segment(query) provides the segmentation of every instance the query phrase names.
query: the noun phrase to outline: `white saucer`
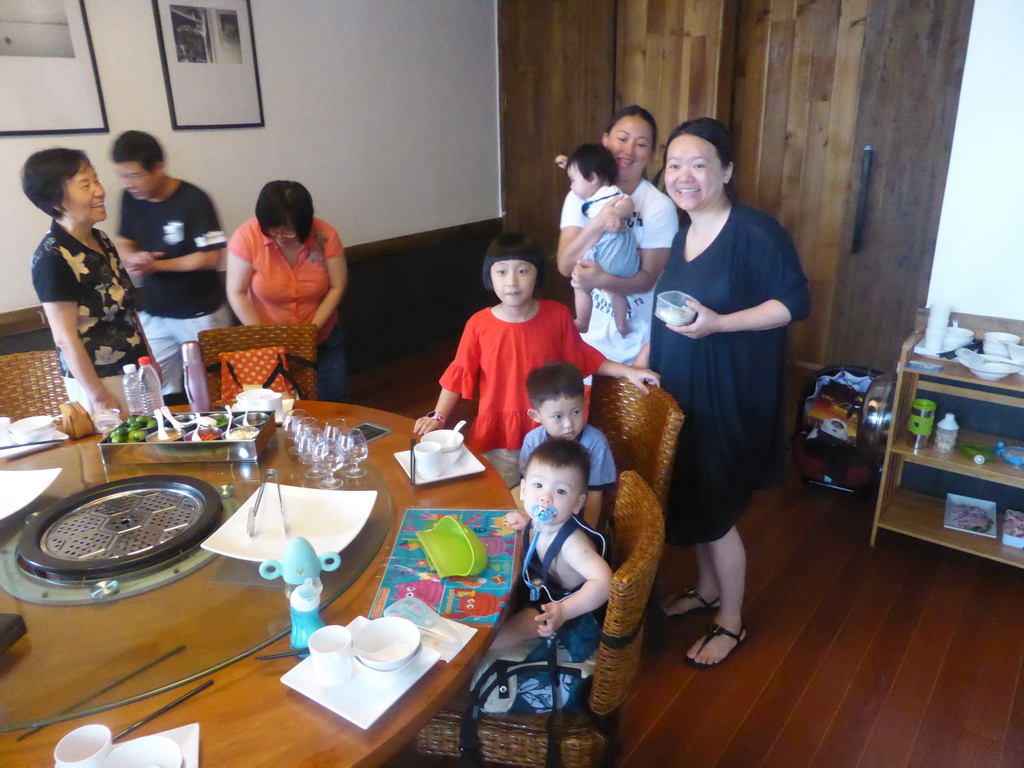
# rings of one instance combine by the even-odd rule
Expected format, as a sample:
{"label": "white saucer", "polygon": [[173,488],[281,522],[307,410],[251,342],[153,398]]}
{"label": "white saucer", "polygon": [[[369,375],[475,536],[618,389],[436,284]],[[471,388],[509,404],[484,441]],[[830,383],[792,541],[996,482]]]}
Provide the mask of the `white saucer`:
{"label": "white saucer", "polygon": [[935,358],[971,344],[974,340],[973,336],[971,339],[961,343],[958,343],[952,346],[944,347],[937,351],[929,351],[924,347],[923,343],[914,347],[914,353],[924,357]]}
{"label": "white saucer", "polygon": [[[417,471],[416,485],[424,485],[478,473],[485,470],[485,466],[467,448],[452,467],[442,472],[440,476],[429,480],[422,478]],[[405,450],[394,454],[398,462],[407,475],[410,475],[409,451]]]}
{"label": "white saucer", "polygon": [[[422,645],[420,650],[408,663],[396,670],[387,672],[372,670],[353,660],[352,677],[342,685],[334,688],[324,688],[316,680],[313,672],[312,659],[306,658],[281,677],[281,682],[360,727],[366,730],[422,677],[440,658],[439,652]],[[364,617],[358,617],[349,624],[349,630],[354,630],[367,621]]]}
{"label": "white saucer", "polygon": [[19,440],[12,434],[13,445],[15,446],[33,443],[56,440],[65,440],[70,439],[68,435],[59,431],[54,426],[49,432],[42,436],[30,439]]}

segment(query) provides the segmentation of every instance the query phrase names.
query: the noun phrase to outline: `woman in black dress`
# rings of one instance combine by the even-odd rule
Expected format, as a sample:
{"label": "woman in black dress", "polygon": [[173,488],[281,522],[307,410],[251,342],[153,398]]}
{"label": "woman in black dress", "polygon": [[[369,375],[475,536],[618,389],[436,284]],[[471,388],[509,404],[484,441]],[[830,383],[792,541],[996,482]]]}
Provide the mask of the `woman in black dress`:
{"label": "woman in black dress", "polygon": [[687,416],[679,440],[667,517],[668,541],[696,545],[699,567],[699,583],[664,602],[664,611],[672,616],[703,609],[718,609],[708,632],[687,651],[687,661],[703,668],[719,664],[746,639],[747,631],[742,618],[746,557],[736,525],[754,490],[781,480],[785,447],[781,419],[785,358],[786,325],[807,316],[810,303],[807,282],[791,239],[775,219],[754,209],[732,203],[726,188],[733,174],[732,140],[725,126],[710,117],[685,122],[673,131],[667,143],[664,179],[668,195],[689,217],[675,238],[667,266],[655,291],[680,290],[697,299],[687,304],[698,312],[695,321],[685,326],[668,325],[654,318],[648,361],[639,358],[636,365],[647,365],[661,374],[661,386],[675,396]]}

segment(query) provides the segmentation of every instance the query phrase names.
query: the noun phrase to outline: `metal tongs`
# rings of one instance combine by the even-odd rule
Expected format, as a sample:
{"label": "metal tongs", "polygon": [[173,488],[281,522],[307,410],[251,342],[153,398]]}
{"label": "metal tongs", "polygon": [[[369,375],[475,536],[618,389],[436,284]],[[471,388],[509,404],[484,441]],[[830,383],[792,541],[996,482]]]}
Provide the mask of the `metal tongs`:
{"label": "metal tongs", "polygon": [[254,537],[256,528],[256,518],[260,505],[265,487],[269,481],[273,481],[277,488],[279,500],[279,507],[282,519],[282,525],[286,539],[288,535],[287,526],[284,509],[282,492],[277,472],[275,469],[268,469],[264,475],[256,496],[254,503],[248,514],[247,525],[247,534],[250,538]]}

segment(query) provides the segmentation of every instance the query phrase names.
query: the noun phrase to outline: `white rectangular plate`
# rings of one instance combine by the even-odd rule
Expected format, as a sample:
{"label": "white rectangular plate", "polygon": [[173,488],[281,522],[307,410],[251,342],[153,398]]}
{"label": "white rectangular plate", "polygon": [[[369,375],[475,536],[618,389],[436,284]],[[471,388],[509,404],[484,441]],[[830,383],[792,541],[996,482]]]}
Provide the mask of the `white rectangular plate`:
{"label": "white rectangular plate", "polygon": [[318,555],[328,552],[339,552],[353,540],[363,527],[374,505],[377,491],[324,490],[280,485],[284,504],[287,534],[284,527],[276,488],[270,482],[265,490],[256,521],[256,533],[251,539],[246,532],[246,521],[250,510],[255,502],[255,493],[216,531],[201,545],[203,549],[244,560],[257,561],[281,559],[288,538],[300,536],[308,540]]}
{"label": "white rectangular plate", "polygon": [[[417,472],[416,484],[429,484],[478,473],[485,470],[484,466],[468,449],[464,449],[456,464],[446,470],[439,476],[429,480],[424,478]],[[394,454],[396,459],[406,474],[410,476],[409,451],[403,451]]]}

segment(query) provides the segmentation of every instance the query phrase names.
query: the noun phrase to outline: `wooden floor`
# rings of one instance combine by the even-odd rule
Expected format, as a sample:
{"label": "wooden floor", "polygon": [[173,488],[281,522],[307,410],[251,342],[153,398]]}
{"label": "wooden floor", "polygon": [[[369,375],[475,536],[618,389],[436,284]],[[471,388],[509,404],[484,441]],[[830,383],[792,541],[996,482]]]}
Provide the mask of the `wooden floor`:
{"label": "wooden floor", "polygon": [[[750,638],[721,669],[696,671],[680,663],[686,648],[702,631],[708,615],[682,617],[649,627],[642,669],[622,714],[617,764],[629,768],[789,768],[990,767],[1021,768],[1024,760],[1024,572],[883,531],[873,549],[868,545],[872,504],[832,490],[804,487],[794,480],[787,487],[761,493],[739,526],[748,550],[748,591],[745,616]],[[438,377],[453,352],[448,348],[354,382],[355,400],[415,417],[434,407]],[[692,580],[694,569],[690,552],[670,550],[663,559],[661,580],[668,591]],[[389,766],[446,765],[420,756],[409,746]]]}

